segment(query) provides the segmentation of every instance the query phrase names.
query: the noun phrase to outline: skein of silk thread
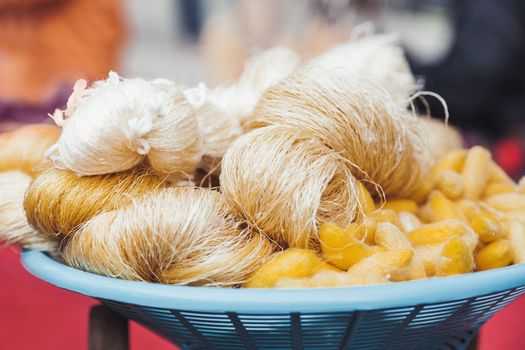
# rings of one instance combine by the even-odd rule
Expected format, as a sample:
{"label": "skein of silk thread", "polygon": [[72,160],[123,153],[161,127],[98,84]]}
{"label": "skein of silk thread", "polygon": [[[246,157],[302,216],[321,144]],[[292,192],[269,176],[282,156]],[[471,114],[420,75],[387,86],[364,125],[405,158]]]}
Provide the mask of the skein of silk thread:
{"label": "skein of silk thread", "polygon": [[168,186],[165,180],[156,176],[149,169],[135,169],[124,172],[106,175],[80,177],[70,171],[53,168],[49,168],[38,175],[28,188],[23,204],[28,221],[33,228],[48,236],[63,239],[74,233],[79,226],[95,215],[104,211],[111,210],[130,202],[136,197],[145,193]]}
{"label": "skein of silk thread", "polygon": [[231,287],[243,284],[252,273],[262,265],[275,249],[274,245],[260,234],[253,234],[231,215],[221,193],[206,189],[180,187],[160,190],[138,197],[132,202],[115,210],[99,214],[88,221],[78,230],[66,244],[62,253],[66,262],[76,268],[108,276],[132,280],[139,280],[173,284],[222,287]]}
{"label": "skein of silk thread", "polygon": [[371,184],[370,190],[377,192],[376,184],[387,195],[400,197],[408,195],[418,186],[430,167],[432,159],[423,129],[415,116],[411,115],[409,111],[393,102],[390,95],[373,81],[352,81],[339,76],[332,71],[316,68],[309,68],[295,73],[268,90],[263,96],[245,126],[247,130],[273,125],[291,127],[300,130],[304,135],[317,139],[339,153],[352,164],[352,172],[359,179]]}
{"label": "skein of silk thread", "polygon": [[61,138],[49,150],[47,156],[57,167],[71,170],[80,176],[101,175],[128,170],[138,165],[144,164],[160,174],[169,176],[172,181],[191,179],[202,155],[201,146],[201,138],[195,113],[179,87],[157,82],[140,79],[122,79],[112,71],[106,80],[95,82],[90,88],[81,83],[77,84],[65,111],[56,110],[52,117],[62,129]]}
{"label": "skein of silk thread", "polygon": [[283,247],[317,248],[319,244],[318,239],[318,229],[321,224],[329,222],[345,227],[352,222],[359,206],[357,198],[357,183],[344,159],[337,153],[316,139],[307,137],[298,129],[270,126],[252,131],[242,136],[233,143],[224,156],[220,178],[221,190],[230,206],[255,229],[260,230]]}

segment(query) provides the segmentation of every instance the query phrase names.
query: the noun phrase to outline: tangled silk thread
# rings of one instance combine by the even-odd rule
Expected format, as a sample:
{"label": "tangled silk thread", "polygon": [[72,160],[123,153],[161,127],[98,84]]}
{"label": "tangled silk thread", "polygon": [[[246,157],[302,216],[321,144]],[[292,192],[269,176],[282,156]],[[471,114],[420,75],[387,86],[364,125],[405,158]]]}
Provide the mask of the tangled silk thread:
{"label": "tangled silk thread", "polygon": [[391,95],[393,101],[400,107],[406,107],[409,102],[409,98],[420,86],[411,72],[401,47],[398,43],[399,39],[395,33],[387,34],[366,35],[355,37],[345,43],[335,47],[318,56],[308,63],[308,67],[315,67],[333,71],[339,75],[355,81],[364,80],[374,80]]}
{"label": "tangled silk thread", "polygon": [[57,141],[60,131],[55,126],[43,124],[35,124],[22,127],[14,131],[6,133],[0,135],[0,240],[8,244],[20,244],[24,247],[48,251],[56,250],[58,242],[55,238],[44,235],[33,229],[28,223],[23,206],[24,196],[34,176],[42,169],[42,163],[45,159],[44,155],[48,147]]}
{"label": "tangled silk thread", "polygon": [[0,172],[0,241],[10,244],[20,244],[25,247],[35,249],[50,251],[55,251],[59,242],[52,237],[42,235],[31,227],[28,222],[23,207],[24,195],[32,180],[30,176],[19,171]]}
{"label": "tangled silk thread", "polygon": [[454,149],[463,148],[463,140],[459,131],[452,126],[447,124],[440,120],[428,117],[420,117],[419,120],[425,132],[433,156],[436,161],[450,151]]}
{"label": "tangled silk thread", "polygon": [[49,168],[38,175],[28,188],[24,202],[24,207],[28,221],[36,230],[48,236],[61,239],[68,237],[82,224],[95,215],[101,212],[114,209],[129,202],[135,197],[159,188],[167,186],[164,182],[146,169],[135,169],[119,173],[104,175],[79,177],[70,171],[53,168]]}
{"label": "tangled silk thread", "polygon": [[260,229],[272,239],[283,246],[306,248],[314,248],[318,246],[317,234],[319,225],[327,222],[336,223],[345,228],[354,218],[357,204],[356,181],[344,159],[317,139],[305,137],[303,133],[297,129],[271,126],[255,130],[242,136],[232,144],[223,158],[222,171],[220,177],[221,189],[228,203],[252,226]]}
{"label": "tangled silk thread", "polygon": [[107,80],[97,82],[87,89],[85,81],[78,81],[65,111],[56,110],[53,117],[62,130],[61,138],[49,149],[48,156],[57,167],[69,169],[80,175],[99,175],[128,170],[144,162],[148,164],[157,173],[170,175],[173,181],[190,179],[201,158],[201,138],[195,113],[179,88],[170,85],[137,79],[122,79],[113,71]]}
{"label": "tangled silk thread", "polygon": [[406,109],[395,104],[388,92],[373,82],[362,79],[355,81],[333,73],[334,71],[317,68],[310,68],[295,73],[268,90],[263,96],[246,125],[246,129],[254,129],[270,125],[275,125],[294,128],[326,145],[353,164],[352,171],[357,178],[379,185],[387,196],[407,196],[416,189],[432,161],[421,124]]}
{"label": "tangled silk thread", "polygon": [[243,133],[242,124],[253,110],[263,93],[269,88],[288,76],[298,67],[300,60],[297,54],[290,49],[279,47],[274,47],[251,57],[245,63],[243,72],[238,80],[228,85],[222,85],[210,90],[203,82],[196,87],[184,90],[185,95],[195,110],[203,140],[203,157],[200,167],[206,170],[219,169],[220,160],[231,143]]}
{"label": "tangled silk thread", "polygon": [[54,126],[43,124],[36,124],[22,127],[14,131],[6,133],[0,135],[0,172],[15,170],[19,170],[31,176],[35,175],[37,171],[37,166],[43,162],[46,150],[58,140],[60,134],[60,130]]}
{"label": "tangled silk thread", "polygon": [[141,280],[182,285],[216,286],[227,287],[239,285],[245,282],[250,274],[263,264],[274,250],[274,245],[260,234],[252,234],[249,230],[241,228],[241,224],[230,214],[220,192],[205,189],[181,187],[161,190],[136,198],[128,205],[115,210],[100,214],[87,221],[65,246],[63,252],[64,260],[73,267],[105,275],[132,280]]}

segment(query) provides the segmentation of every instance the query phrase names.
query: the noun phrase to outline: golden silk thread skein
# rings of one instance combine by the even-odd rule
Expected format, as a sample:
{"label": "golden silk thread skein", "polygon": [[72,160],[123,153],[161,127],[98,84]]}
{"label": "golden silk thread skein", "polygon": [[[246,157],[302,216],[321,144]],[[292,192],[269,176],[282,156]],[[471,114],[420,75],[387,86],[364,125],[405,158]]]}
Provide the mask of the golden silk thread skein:
{"label": "golden silk thread skein", "polygon": [[274,250],[274,245],[263,236],[241,228],[241,223],[232,216],[221,194],[216,191],[199,188],[180,187],[160,190],[137,198],[131,203],[118,209],[100,214],[87,221],[65,246],[63,252],[64,260],[73,267],[108,276],[132,280],[140,280],[181,285],[189,285],[230,287],[244,283],[253,272],[264,263]]}
{"label": "golden silk thread skein", "polygon": [[54,126],[45,124],[33,124],[24,126],[14,131],[2,134],[0,134],[0,172],[12,170],[19,170],[33,176],[36,170],[36,166],[43,162],[45,153],[49,147],[57,141],[60,135],[60,130]]}
{"label": "golden silk thread skein", "polygon": [[463,140],[460,132],[456,128],[437,119],[428,117],[420,117],[419,120],[426,133],[426,136],[433,156],[436,161],[450,151],[454,149],[458,149],[463,147]]}
{"label": "golden silk thread skein", "polygon": [[316,67],[334,71],[338,74],[357,81],[363,79],[375,81],[392,96],[392,100],[401,107],[406,107],[409,103],[409,96],[416,91],[419,86],[410,70],[409,66],[399,42],[399,37],[394,33],[389,34],[367,34],[360,36],[356,35],[346,43],[336,46],[316,57],[308,63],[308,67]]}
{"label": "golden silk thread skein", "polygon": [[124,172],[106,175],[80,177],[70,171],[53,168],[49,168],[38,175],[28,188],[24,202],[24,207],[29,223],[36,229],[44,234],[54,237],[65,238],[72,234],[80,225],[98,213],[116,208],[130,201],[137,196],[167,185],[146,169],[135,169]]}
{"label": "golden silk thread skein", "polygon": [[416,188],[429,167],[431,159],[422,129],[416,118],[409,111],[393,102],[389,93],[373,82],[362,80],[358,82],[338,75],[333,71],[316,68],[311,68],[297,72],[271,88],[264,94],[245,127],[249,130],[270,125],[277,125],[298,128],[305,135],[315,138],[329,147],[353,164],[352,171],[356,177],[379,185],[387,195],[406,196]]}
{"label": "golden silk thread skein", "polygon": [[54,251],[58,245],[58,240],[40,233],[32,228],[28,222],[23,207],[24,195],[32,180],[30,176],[19,171],[0,172],[0,242],[4,242],[10,244],[19,244],[27,248],[49,251]]}
{"label": "golden silk thread skein", "polygon": [[243,133],[242,124],[253,110],[263,93],[269,88],[288,76],[298,67],[300,60],[297,54],[291,50],[283,47],[273,47],[253,56],[246,60],[243,71],[238,80],[228,85],[221,85],[213,89],[209,89],[202,83],[196,88],[186,89],[184,93],[194,108],[199,122],[199,128],[203,135],[203,159],[200,167],[206,170],[217,168],[222,157],[231,143]]}
{"label": "golden silk thread skein", "polygon": [[273,240],[285,247],[314,248],[318,246],[317,233],[320,225],[324,223],[333,223],[345,228],[354,218],[357,206],[356,193],[357,183],[344,159],[317,139],[305,137],[299,130],[271,126],[252,131],[238,138],[230,147],[223,158],[220,178],[221,190],[230,206],[252,226],[260,229]]}
{"label": "golden silk thread skein", "polygon": [[181,89],[161,83],[139,79],[122,79],[112,71],[107,80],[96,82],[91,88],[86,88],[86,81],[78,81],[65,111],[56,111],[53,117],[62,128],[61,138],[49,151],[49,157],[58,167],[69,169],[80,175],[98,175],[112,173],[131,169],[144,161],[158,173],[171,175],[173,180],[190,178],[201,158],[201,142],[197,119],[192,108],[184,96]]}

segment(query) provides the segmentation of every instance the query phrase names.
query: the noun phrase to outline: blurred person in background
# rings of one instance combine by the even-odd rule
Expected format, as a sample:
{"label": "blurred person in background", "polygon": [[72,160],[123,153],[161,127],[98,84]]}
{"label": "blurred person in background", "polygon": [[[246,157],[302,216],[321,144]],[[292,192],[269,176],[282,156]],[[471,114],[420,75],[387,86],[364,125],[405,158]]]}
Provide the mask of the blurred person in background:
{"label": "blurred person in background", "polygon": [[0,0],[0,131],[12,128],[23,122],[40,122],[46,119],[47,113],[64,105],[75,81],[81,77],[91,81],[105,77],[110,69],[118,69],[119,57],[125,35],[125,28],[120,0]]}
{"label": "blurred person in background", "polygon": [[[512,176],[517,177],[524,171],[525,109],[525,0],[465,0],[452,2],[453,23],[456,35],[450,51],[440,62],[427,66],[412,62],[412,67],[415,74],[424,77],[425,89],[439,93],[447,102],[451,117],[451,122],[467,132],[467,142],[493,144],[494,157]],[[442,108],[437,101],[430,101],[432,114],[436,117],[443,117]]]}

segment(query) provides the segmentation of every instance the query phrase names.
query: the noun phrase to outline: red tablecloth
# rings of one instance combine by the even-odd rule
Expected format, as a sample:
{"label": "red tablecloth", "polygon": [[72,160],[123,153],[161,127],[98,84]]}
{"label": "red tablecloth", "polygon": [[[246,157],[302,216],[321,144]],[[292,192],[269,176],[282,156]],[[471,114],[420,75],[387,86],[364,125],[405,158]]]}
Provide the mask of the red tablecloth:
{"label": "red tablecloth", "polygon": [[[25,350],[29,349],[54,350],[87,349],[87,320],[89,307],[96,302],[92,299],[54,287],[30,275],[20,264],[17,252],[12,248],[0,247],[0,350]],[[484,327],[481,337],[481,350],[525,349],[525,333],[522,328],[525,323],[525,298],[522,297],[497,315]],[[172,345],[140,326],[131,324],[131,346],[132,350],[147,349],[176,349]]]}
{"label": "red tablecloth", "polygon": [[[0,350],[27,350],[31,349],[46,350],[56,350],[87,349],[87,325],[89,308],[97,301],[87,297],[60,289],[35,278],[26,271],[19,262],[18,253],[12,248],[5,248],[0,245]],[[161,350],[173,350],[177,348],[148,330],[132,322],[130,333],[132,350],[152,349]]]}

